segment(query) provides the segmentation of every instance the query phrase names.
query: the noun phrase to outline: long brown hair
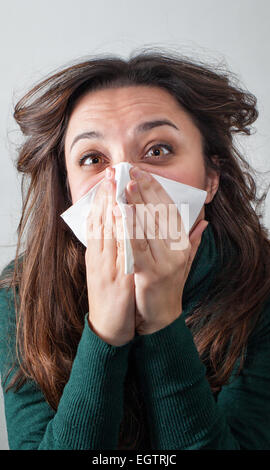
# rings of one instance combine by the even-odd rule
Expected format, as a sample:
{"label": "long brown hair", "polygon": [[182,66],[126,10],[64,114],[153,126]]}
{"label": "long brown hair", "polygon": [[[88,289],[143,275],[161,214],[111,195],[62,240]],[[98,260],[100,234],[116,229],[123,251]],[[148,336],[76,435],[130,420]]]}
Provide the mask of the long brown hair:
{"label": "long brown hair", "polygon": [[[129,85],[158,86],[168,91],[189,114],[200,131],[203,139],[204,158],[206,170],[213,169],[220,172],[219,188],[212,202],[205,206],[205,218],[211,223],[223,268],[212,285],[210,294],[199,303],[187,321],[193,333],[198,352],[207,366],[207,377],[214,393],[228,381],[238,358],[243,360],[248,338],[270,293],[270,241],[258,210],[266,195],[258,196],[254,176],[255,172],[238,150],[234,140],[234,134],[250,134],[251,126],[258,116],[255,97],[246,90],[242,89],[235,76],[216,63],[214,67],[178,54],[161,51],[143,50],[128,59],[113,56],[93,57],[80,63],[75,63],[56,72],[32,88],[15,106],[14,117],[26,139],[19,149],[17,168],[23,175],[23,189],[27,185],[23,200],[23,208],[18,230],[18,243],[11,283],[20,300],[16,303],[17,327],[17,352],[20,368],[9,387],[22,385],[28,377],[38,383],[51,407],[56,409],[69,375],[83,327],[84,316],[88,310],[85,265],[85,249],[62,221],[60,214],[71,205],[64,156],[64,141],[69,117],[79,97],[91,90]],[[8,274],[1,284],[7,285]],[[22,243],[24,233],[26,237],[24,247]],[[228,249],[224,253],[225,242]]]}

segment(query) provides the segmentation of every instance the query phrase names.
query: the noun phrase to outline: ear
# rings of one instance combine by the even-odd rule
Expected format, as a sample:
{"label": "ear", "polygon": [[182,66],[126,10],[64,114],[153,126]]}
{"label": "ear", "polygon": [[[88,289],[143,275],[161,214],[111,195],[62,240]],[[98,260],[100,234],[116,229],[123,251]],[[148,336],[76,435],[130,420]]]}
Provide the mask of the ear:
{"label": "ear", "polygon": [[[206,176],[205,189],[207,192],[207,196],[205,201],[205,205],[206,204],[210,203],[213,199],[217,191],[219,186],[220,172],[216,170],[209,168],[208,168]],[[214,161],[216,165],[219,165],[218,158],[216,155],[211,157]]]}

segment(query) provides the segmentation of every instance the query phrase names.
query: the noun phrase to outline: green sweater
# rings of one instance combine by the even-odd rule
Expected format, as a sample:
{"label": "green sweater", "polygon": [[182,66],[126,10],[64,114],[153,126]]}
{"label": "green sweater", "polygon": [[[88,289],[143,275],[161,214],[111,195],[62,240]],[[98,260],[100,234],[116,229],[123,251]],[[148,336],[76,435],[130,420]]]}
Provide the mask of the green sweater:
{"label": "green sweater", "polygon": [[[214,274],[218,268],[217,256],[212,228],[210,223],[204,233],[185,286],[183,298],[183,313],[171,324],[152,334],[136,337],[127,344],[117,347],[106,343],[93,332],[89,326],[86,313],[83,332],[78,347],[69,379],[65,387],[56,413],[48,404],[38,386],[29,380],[17,393],[13,389],[4,394],[6,421],[10,449],[117,449],[119,432],[125,400],[124,388],[125,378],[130,367],[134,368],[143,399],[149,432],[149,449],[270,449],[270,301],[266,302],[261,319],[249,340],[244,368],[239,376],[235,376],[217,395],[213,395],[205,375],[206,369],[200,359],[190,331],[185,322],[196,302],[209,288]],[[15,321],[14,302],[10,291],[3,289],[0,293],[0,368],[2,381],[14,355]]]}

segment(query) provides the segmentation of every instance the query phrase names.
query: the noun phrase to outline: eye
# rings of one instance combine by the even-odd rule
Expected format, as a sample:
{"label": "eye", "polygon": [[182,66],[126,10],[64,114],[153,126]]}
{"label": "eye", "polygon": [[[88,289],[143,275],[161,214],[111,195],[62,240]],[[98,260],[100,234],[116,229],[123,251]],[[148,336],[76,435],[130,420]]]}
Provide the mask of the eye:
{"label": "eye", "polygon": [[91,166],[98,165],[100,162],[100,160],[103,160],[103,157],[99,154],[95,152],[91,153],[86,154],[88,155],[83,155],[79,160],[79,165],[82,166]]}
{"label": "eye", "polygon": [[160,144],[162,143],[154,145],[150,148],[146,155],[151,152],[152,152],[152,156],[149,158],[153,157],[158,160],[163,158],[164,156],[163,154],[162,156],[160,149],[165,149],[167,153],[165,153],[165,156],[169,155],[173,150],[172,146],[167,144]]}
{"label": "eye", "polygon": [[[146,159],[152,158],[155,160],[160,160],[172,153],[173,153],[173,149],[172,145],[159,143],[151,147],[146,154],[146,155],[150,154],[150,157],[146,157]],[[91,152],[84,155],[79,159],[79,164],[80,166],[84,166],[93,167],[99,165],[97,164],[105,163],[104,157],[99,153],[97,152]],[[163,155],[161,150],[159,149],[163,149]],[[164,152],[165,149],[165,154]]]}

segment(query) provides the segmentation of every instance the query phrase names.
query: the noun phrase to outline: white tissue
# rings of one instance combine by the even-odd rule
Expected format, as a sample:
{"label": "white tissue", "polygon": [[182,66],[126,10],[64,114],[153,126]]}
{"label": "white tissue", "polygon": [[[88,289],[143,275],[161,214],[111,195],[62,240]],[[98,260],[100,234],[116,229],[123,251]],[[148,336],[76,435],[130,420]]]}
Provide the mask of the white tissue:
{"label": "white tissue", "polygon": [[[161,184],[175,204],[181,216],[186,233],[188,234],[196,219],[205,201],[207,195],[206,191],[151,173],[152,176]],[[128,233],[126,218],[125,205],[127,202],[125,195],[125,189],[127,184],[130,179],[129,171],[132,165],[127,162],[122,162],[113,166],[115,169],[116,191],[116,201],[120,209],[122,216],[123,225],[125,264],[125,274],[130,274],[134,272],[134,261],[130,239]],[[72,230],[78,239],[87,247],[86,224],[88,215],[91,209],[91,205],[98,187],[101,183],[102,179],[81,198],[61,215],[63,219]],[[188,204],[189,212],[188,217],[183,217],[181,210],[181,204]]]}

